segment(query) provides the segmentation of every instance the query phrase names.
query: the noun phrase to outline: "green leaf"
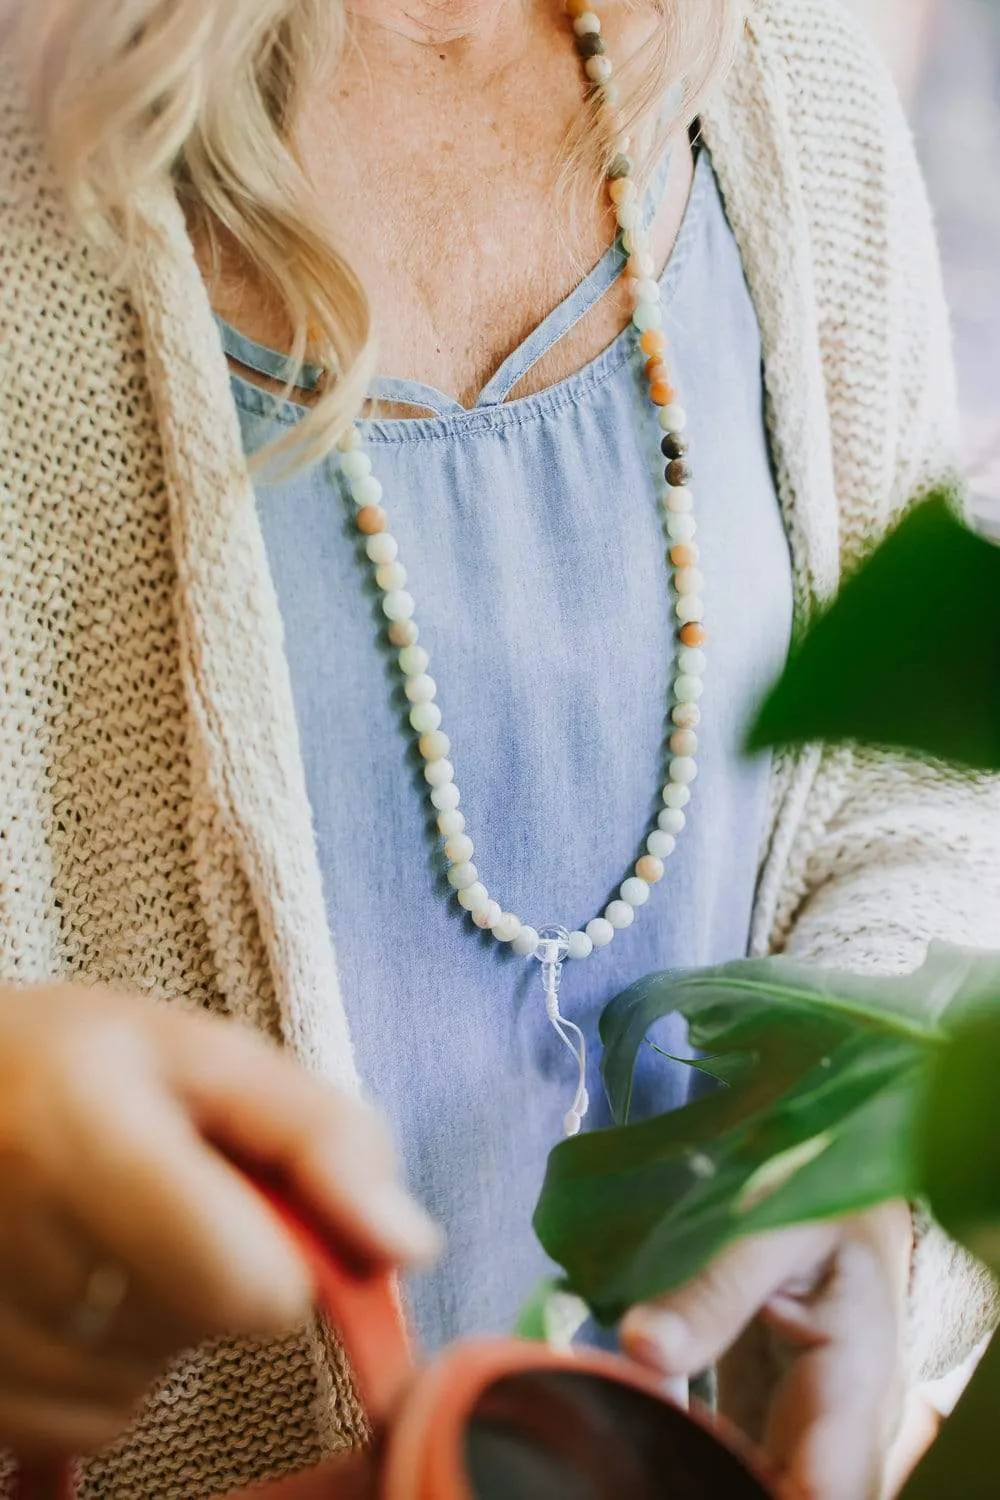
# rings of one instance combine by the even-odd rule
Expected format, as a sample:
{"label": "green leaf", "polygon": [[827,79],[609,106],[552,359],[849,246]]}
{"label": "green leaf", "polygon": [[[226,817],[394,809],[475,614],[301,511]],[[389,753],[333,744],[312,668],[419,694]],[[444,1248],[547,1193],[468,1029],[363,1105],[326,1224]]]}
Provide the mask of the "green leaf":
{"label": "green leaf", "polygon": [[922,1118],[919,1144],[927,1193],[940,1224],[996,1269],[1000,1271],[1000,1152],[996,1149],[1000,1134],[1000,1017],[996,1013],[977,1016],[959,1028],[949,1046],[935,1059]]}
{"label": "green leaf", "polygon": [[917,507],[842,588],[836,600],[806,634],[764,706],[749,738],[752,749],[822,740],[828,743],[849,740],[923,753],[981,769],[1000,769],[1000,548],[961,525],[943,494]]}
{"label": "green leaf", "polygon": [[567,1349],[572,1343],[573,1339],[589,1316],[589,1309],[579,1298],[568,1292],[564,1278],[546,1278],[537,1285],[519,1315],[514,1331],[516,1337],[547,1344],[556,1349]]}
{"label": "green leaf", "polygon": [[633,1302],[661,1295],[698,1273],[724,1246],[748,1234],[807,1220],[855,1212],[891,1197],[916,1195],[923,1185],[915,1137],[925,1078],[932,1060],[946,1046],[941,1018],[977,1014],[1000,996],[1000,964],[997,957],[937,946],[917,974],[893,979],[811,971],[786,960],[746,961],[716,969],[652,976],[613,1000],[602,1018],[605,1080],[617,1120],[627,1120],[635,1061],[646,1032],[659,1018],[676,1011],[687,1019],[694,1046],[746,1062],[744,1070],[733,1069],[733,1084],[672,1113],[574,1138],[552,1151],[534,1223],[541,1242],[600,1320],[612,1323]]}

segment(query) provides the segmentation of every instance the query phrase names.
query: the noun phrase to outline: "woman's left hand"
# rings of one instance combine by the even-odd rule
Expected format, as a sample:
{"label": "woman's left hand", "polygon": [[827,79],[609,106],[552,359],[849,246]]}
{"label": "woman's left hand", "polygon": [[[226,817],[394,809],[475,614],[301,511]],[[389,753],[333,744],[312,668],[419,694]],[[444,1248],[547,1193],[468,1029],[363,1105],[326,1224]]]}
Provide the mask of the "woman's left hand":
{"label": "woman's left hand", "polygon": [[[900,1452],[896,1444],[925,1445],[934,1434],[928,1424],[909,1421],[904,1354],[904,1327],[912,1243],[911,1217],[907,1206],[895,1202],[848,1220],[803,1226],[746,1239],[720,1256],[706,1272],[658,1303],[635,1308],[624,1319],[621,1338],[629,1354],[668,1376],[693,1376],[718,1361],[740,1340],[744,1350],[763,1334],[777,1378],[769,1386],[757,1437],[787,1496],[807,1500],[883,1500],[891,1474],[898,1483],[920,1456],[918,1451]],[[736,1388],[737,1409],[756,1393],[747,1387],[745,1360]],[[767,1376],[760,1371],[749,1378],[759,1391]]]}

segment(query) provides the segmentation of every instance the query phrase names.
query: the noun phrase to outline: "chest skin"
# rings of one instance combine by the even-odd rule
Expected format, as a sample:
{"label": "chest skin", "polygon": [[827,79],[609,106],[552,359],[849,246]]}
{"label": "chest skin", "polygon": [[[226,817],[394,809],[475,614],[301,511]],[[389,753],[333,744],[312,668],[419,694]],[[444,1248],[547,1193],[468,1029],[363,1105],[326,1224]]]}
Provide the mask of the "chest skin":
{"label": "chest skin", "polygon": [[[498,38],[495,62],[460,44],[411,41],[383,28],[359,26],[357,44],[345,48],[333,72],[313,84],[295,127],[300,157],[327,217],[327,228],[359,272],[377,317],[381,374],[421,381],[470,406],[498,366],[586,274],[614,238],[614,224],[597,176],[587,164],[567,176],[566,140],[586,105],[585,83],[565,18],[556,8],[527,6],[517,13],[523,36]],[[604,348],[629,319],[627,292],[618,285],[533,368],[512,394],[527,395],[567,376]],[[224,246],[221,275],[211,288],[216,310],[260,343],[286,348],[290,332],[274,300],[247,275],[233,246]],[[681,222],[691,182],[691,153],[683,133],[677,138],[669,181],[652,229],[656,262],[665,262]],[[619,18],[607,30],[609,56],[623,58],[642,44],[645,21],[641,12]]]}

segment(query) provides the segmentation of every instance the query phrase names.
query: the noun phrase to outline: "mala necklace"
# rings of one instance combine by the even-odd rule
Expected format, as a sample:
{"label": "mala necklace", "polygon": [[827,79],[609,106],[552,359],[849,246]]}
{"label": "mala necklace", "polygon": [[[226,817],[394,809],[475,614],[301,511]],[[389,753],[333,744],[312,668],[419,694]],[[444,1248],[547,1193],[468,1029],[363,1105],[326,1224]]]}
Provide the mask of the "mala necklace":
{"label": "mala necklace", "polygon": [[[414,602],[382,502],[383,492],[355,424],[340,439],[340,467],[356,508],[355,522],[373,569],[409,704],[409,722],[417,742],[443,848],[449,884],[476,926],[521,956],[540,961],[548,1019],[577,1062],[578,1080],[573,1103],[563,1119],[566,1135],[577,1134],[588,1108],[585,1038],[579,1028],[560,1013],[559,988],[563,961],[585,959],[631,925],[664,874],[664,866],[683,828],[696,774],[705,635],[702,589],[685,433],[687,419],[669,379],[659,290],[643,226],[642,209],[628,154],[629,139],[615,132],[616,149],[607,177],[607,188],[618,226],[632,300],[632,321],[643,356],[648,397],[658,415],[665,465],[662,497],[678,639],[667,779],[662,791],[663,808],[639,858],[614,899],[580,931],[551,926],[536,930],[492,898],[473,861],[474,843],[467,832],[453,766],[427,650],[419,644]],[[605,109],[612,112],[618,97],[593,0],[567,0],[566,7],[586,78]]]}

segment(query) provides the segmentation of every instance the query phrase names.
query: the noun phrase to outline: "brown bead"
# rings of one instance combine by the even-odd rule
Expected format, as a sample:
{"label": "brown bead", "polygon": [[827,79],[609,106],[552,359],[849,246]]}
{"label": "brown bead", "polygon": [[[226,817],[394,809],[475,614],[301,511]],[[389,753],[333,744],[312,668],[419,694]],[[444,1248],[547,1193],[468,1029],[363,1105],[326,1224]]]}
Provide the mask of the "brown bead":
{"label": "brown bead", "polygon": [[613,159],[607,175],[610,180],[627,177],[632,173],[632,162],[626,154],[618,152]]}
{"label": "brown bead", "polygon": [[399,649],[415,644],[418,638],[418,628],[415,622],[411,619],[391,622],[388,629],[388,639],[393,646]]}
{"label": "brown bead", "polygon": [[682,437],[673,433],[668,433],[661,442],[661,450],[666,459],[673,460],[685,457],[688,451],[688,444]]}
{"label": "brown bead", "polygon": [[674,487],[682,487],[690,483],[692,475],[691,467],[684,458],[672,460],[665,468],[665,476],[668,484]]}
{"label": "brown bead", "polygon": [[387,512],[379,505],[367,505],[359,509],[356,515],[356,524],[358,529],[362,534],[370,536],[387,530],[388,520]]}
{"label": "brown bead", "polygon": [[681,568],[695,566],[699,558],[699,550],[695,544],[687,543],[680,543],[671,547],[669,554],[670,561],[674,567]]}
{"label": "brown bead", "polygon": [[585,59],[597,55],[604,55],[606,51],[605,41],[598,33],[587,33],[576,37],[576,49],[579,55]]}
{"label": "brown bead", "polygon": [[679,636],[682,644],[691,647],[698,647],[705,644],[707,637],[704,627],[697,623],[687,623],[680,629]]}

